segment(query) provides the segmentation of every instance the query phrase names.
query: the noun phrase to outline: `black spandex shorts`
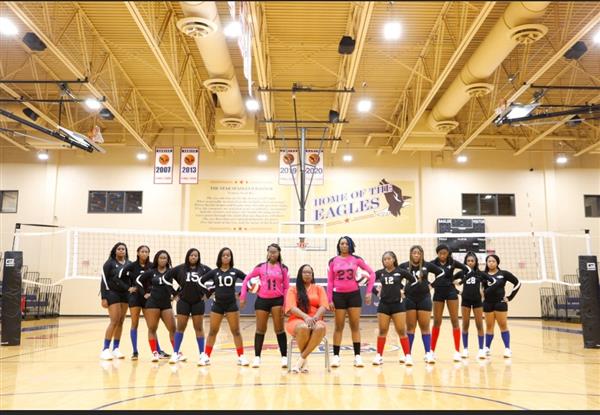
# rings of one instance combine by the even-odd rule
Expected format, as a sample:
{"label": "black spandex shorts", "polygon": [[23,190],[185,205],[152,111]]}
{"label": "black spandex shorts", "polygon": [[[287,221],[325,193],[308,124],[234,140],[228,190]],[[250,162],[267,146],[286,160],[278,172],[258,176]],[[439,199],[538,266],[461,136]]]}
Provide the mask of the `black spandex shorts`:
{"label": "black spandex shorts", "polygon": [[257,296],[255,301],[254,308],[256,310],[261,310],[265,311],[270,312],[273,307],[283,306],[284,302],[284,296],[273,298],[266,299]]}
{"label": "black spandex shorts", "polygon": [[503,312],[507,312],[508,310],[508,303],[504,302],[491,303],[483,301],[483,306],[484,312],[492,312],[496,311]]}
{"label": "black spandex shorts", "polygon": [[171,301],[167,300],[157,300],[151,296],[147,299],[145,307],[147,309],[159,309],[162,311],[167,309],[171,309],[172,307]]}
{"label": "black spandex shorts", "polygon": [[225,314],[231,312],[235,312],[239,311],[239,309],[236,301],[235,300],[227,303],[220,303],[216,301],[212,304],[211,312],[213,312],[224,315]]}
{"label": "black spandex shorts", "polygon": [[400,301],[402,302],[392,303],[388,303],[380,302],[379,307],[378,305],[377,313],[387,314],[385,315],[391,316],[397,313],[404,312],[406,311],[405,302],[406,301]]}
{"label": "black spandex shorts", "polygon": [[431,296],[429,294],[424,297],[417,299],[405,298],[406,308],[407,311],[411,310],[422,311],[432,311],[433,306]]}
{"label": "black spandex shorts", "polygon": [[479,308],[483,307],[483,303],[482,303],[481,299],[479,299],[475,300],[467,298],[462,298],[461,303],[461,307],[466,307],[476,309],[474,308]]}
{"label": "black spandex shorts", "polygon": [[333,292],[333,302],[336,309],[344,309],[356,307],[362,307],[362,299],[360,294],[360,290],[344,293],[337,292]]}
{"label": "black spandex shorts", "polygon": [[437,301],[440,302],[448,300],[458,300],[458,293],[457,289],[453,286],[448,286],[446,287],[438,287],[434,288],[433,301]]}
{"label": "black spandex shorts", "polygon": [[131,293],[129,296],[128,303],[130,308],[135,307],[140,307],[145,308],[146,300],[143,295],[136,292],[135,293]]}
{"label": "black spandex shorts", "polygon": [[124,303],[128,304],[128,299],[129,293],[127,292],[119,292],[112,290],[107,290],[106,293],[106,297],[109,306],[113,304],[120,303]]}
{"label": "black spandex shorts", "polygon": [[176,315],[183,315],[187,316],[192,315],[192,316],[197,315],[204,315],[205,311],[205,305],[204,301],[198,301],[194,303],[190,303],[182,299],[178,299],[176,306]]}

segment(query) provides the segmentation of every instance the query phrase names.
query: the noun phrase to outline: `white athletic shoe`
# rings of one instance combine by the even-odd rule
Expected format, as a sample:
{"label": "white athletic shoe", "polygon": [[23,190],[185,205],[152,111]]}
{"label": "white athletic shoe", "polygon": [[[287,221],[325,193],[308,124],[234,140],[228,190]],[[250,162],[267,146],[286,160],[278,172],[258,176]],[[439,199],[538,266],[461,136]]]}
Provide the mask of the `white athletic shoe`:
{"label": "white athletic shoe", "polygon": [[252,363],[251,367],[256,368],[260,367],[261,362],[261,358],[259,356],[255,356],[252,362]]}
{"label": "white athletic shoe", "polygon": [[453,361],[456,362],[461,362],[462,358],[460,352],[456,351],[453,356]]}
{"label": "white athletic shoe", "polygon": [[505,348],[504,354],[504,358],[511,358],[512,356],[512,350],[511,352],[510,348]]}
{"label": "white athletic shoe", "polygon": [[113,355],[110,350],[111,349],[105,349],[101,352],[100,357],[100,359],[103,360],[112,360],[114,356]]}
{"label": "white athletic shoe", "polygon": [[413,366],[414,363],[413,360],[412,356],[410,354],[405,356],[405,365],[409,367]]}
{"label": "white athletic shoe", "polygon": [[355,355],[354,362],[354,366],[357,367],[364,367],[364,364],[361,356],[359,355]]}
{"label": "white athletic shoe", "polygon": [[160,354],[156,351],[152,353],[152,357],[151,361],[154,362],[158,362],[160,359]]}
{"label": "white athletic shoe", "polygon": [[485,354],[485,355],[489,357],[490,355],[491,357],[491,352],[490,348],[486,347],[484,348]]}
{"label": "white athletic shoe", "polygon": [[249,366],[249,362],[245,356],[243,355],[242,355],[238,357],[238,362],[237,360],[238,365],[243,366]]}
{"label": "white athletic shoe", "polygon": [[179,362],[183,362],[187,361],[187,357],[185,356],[180,352],[176,354],[178,355],[178,360]]}
{"label": "white athletic shoe", "polygon": [[401,356],[400,354],[399,361],[401,363],[405,363],[406,359],[406,356],[402,354]]}
{"label": "white athletic shoe", "polygon": [[286,368],[288,367],[287,364],[287,356],[282,356],[281,359],[281,366],[282,368]]}
{"label": "white athletic shoe", "polygon": [[179,356],[181,356],[177,353],[173,353],[170,358],[169,360],[169,364],[174,364],[178,362],[179,360]]}
{"label": "white athletic shoe", "polygon": [[485,359],[486,357],[486,353],[485,349],[479,349],[477,356],[478,359]]}
{"label": "white athletic shoe", "polygon": [[468,349],[464,348],[466,349],[463,349],[462,356],[460,356],[464,359],[467,359],[469,356]]}
{"label": "white athletic shoe", "polygon": [[117,348],[112,351],[112,353],[113,357],[117,359],[124,359],[125,357],[125,355],[124,354],[120,352],[119,348]]}
{"label": "white athletic shoe", "polygon": [[429,364],[435,364],[436,361],[435,358],[434,354],[431,352],[427,352],[425,356],[425,362]]}
{"label": "white athletic shoe", "polygon": [[330,366],[333,367],[339,367],[341,363],[341,359],[340,359],[339,355],[333,355],[332,359],[331,360]]}
{"label": "white athletic shoe", "polygon": [[373,360],[372,364],[378,366],[383,364],[383,359],[382,357],[378,352],[375,356],[374,360]]}
{"label": "white athletic shoe", "polygon": [[205,366],[210,365],[210,358],[207,354],[203,352],[200,356],[200,358],[198,362],[198,366]]}

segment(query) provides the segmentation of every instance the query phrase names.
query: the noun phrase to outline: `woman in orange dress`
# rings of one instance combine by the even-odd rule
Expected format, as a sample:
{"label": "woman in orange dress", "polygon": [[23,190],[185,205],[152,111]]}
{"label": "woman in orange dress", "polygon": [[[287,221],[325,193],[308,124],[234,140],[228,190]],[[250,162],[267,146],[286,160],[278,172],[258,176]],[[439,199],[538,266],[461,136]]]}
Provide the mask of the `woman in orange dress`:
{"label": "woman in orange dress", "polygon": [[297,363],[291,370],[296,373],[301,372],[308,373],[307,360],[308,355],[318,346],[325,335],[326,331],[326,327],[322,316],[328,308],[328,304],[327,295],[325,289],[315,283],[314,272],[310,265],[306,264],[299,268],[295,287],[293,286],[288,289],[285,301],[285,314],[289,316],[288,322],[286,324],[286,330],[291,336],[295,337],[301,355]]}

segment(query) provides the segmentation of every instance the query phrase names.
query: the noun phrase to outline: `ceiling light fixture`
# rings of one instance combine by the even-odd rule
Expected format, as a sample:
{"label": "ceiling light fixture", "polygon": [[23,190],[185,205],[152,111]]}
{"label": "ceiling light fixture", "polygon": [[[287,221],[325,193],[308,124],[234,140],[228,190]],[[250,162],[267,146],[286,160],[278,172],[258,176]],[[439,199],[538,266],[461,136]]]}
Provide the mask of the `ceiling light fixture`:
{"label": "ceiling light fixture", "polygon": [[353,160],[353,156],[349,154],[345,154],[347,155],[343,155],[343,161],[346,162],[351,162]]}
{"label": "ceiling light fixture", "polygon": [[268,158],[266,154],[262,153],[261,153],[257,155],[257,160],[262,162],[267,161]]}
{"label": "ceiling light fixture", "polygon": [[147,157],[148,157],[146,152],[138,152],[136,155],[137,160],[143,161],[147,159]]}
{"label": "ceiling light fixture", "polygon": [[42,150],[37,153],[37,155],[38,159],[44,161],[48,160],[49,159],[49,155],[47,151],[46,150]]}
{"label": "ceiling light fixture", "polygon": [[97,99],[91,98],[89,98],[85,100],[85,105],[91,110],[98,110],[101,108],[101,104]]}
{"label": "ceiling light fixture", "polygon": [[8,36],[13,36],[17,34],[18,30],[15,24],[9,19],[5,17],[0,17],[0,34],[2,34]]}
{"label": "ceiling light fixture", "polygon": [[372,106],[372,101],[367,99],[363,99],[358,102],[358,106],[357,107],[358,111],[363,113],[368,112],[371,110]]}
{"label": "ceiling light fixture", "polygon": [[402,28],[399,22],[389,22],[384,25],[384,38],[387,40],[398,40],[401,36]]}
{"label": "ceiling light fixture", "polygon": [[247,110],[253,112],[258,110],[259,108],[259,102],[255,99],[251,98],[245,101],[247,102],[245,103],[246,107]]}
{"label": "ceiling light fixture", "polygon": [[242,28],[240,22],[236,21],[232,21],[225,26],[223,31],[224,31],[225,36],[229,38],[237,38],[241,36],[242,32]]}
{"label": "ceiling light fixture", "polygon": [[556,163],[559,164],[566,164],[568,160],[568,158],[563,154],[559,154],[556,159]]}
{"label": "ceiling light fixture", "polygon": [[465,155],[459,155],[456,160],[457,160],[458,163],[466,163],[468,161],[468,157]]}

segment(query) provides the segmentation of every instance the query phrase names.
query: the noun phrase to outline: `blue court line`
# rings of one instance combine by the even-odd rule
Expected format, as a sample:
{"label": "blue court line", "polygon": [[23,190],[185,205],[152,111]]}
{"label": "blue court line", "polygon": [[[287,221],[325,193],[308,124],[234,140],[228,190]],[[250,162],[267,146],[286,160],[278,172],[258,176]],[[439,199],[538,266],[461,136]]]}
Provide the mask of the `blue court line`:
{"label": "blue court line", "polygon": [[559,327],[554,327],[544,326],[540,327],[525,325],[517,323],[511,322],[510,325],[513,326],[528,328],[534,328],[543,330],[554,331],[563,333],[574,334],[583,334],[583,331],[580,329],[574,329]]}
{"label": "blue court line", "polygon": [[[203,386],[189,389],[150,394],[111,402],[92,409],[95,410],[105,409],[112,406],[127,402],[154,397],[169,395],[185,392],[191,392],[201,390],[209,390],[219,388],[231,388],[273,386],[293,386],[298,384],[292,383],[269,383],[265,384],[259,383],[251,385],[238,384],[230,385],[215,385]],[[363,384],[349,383],[343,384],[339,383],[335,383],[336,386],[351,386],[383,388],[390,388],[416,390],[425,392],[429,392],[450,395],[459,396],[491,402],[522,410],[530,410],[526,408],[511,403],[479,396],[453,392],[433,390],[434,386],[430,387],[433,389],[418,389],[410,385],[394,386],[374,384]],[[312,383],[311,386],[331,386],[331,384],[325,383]]]}

